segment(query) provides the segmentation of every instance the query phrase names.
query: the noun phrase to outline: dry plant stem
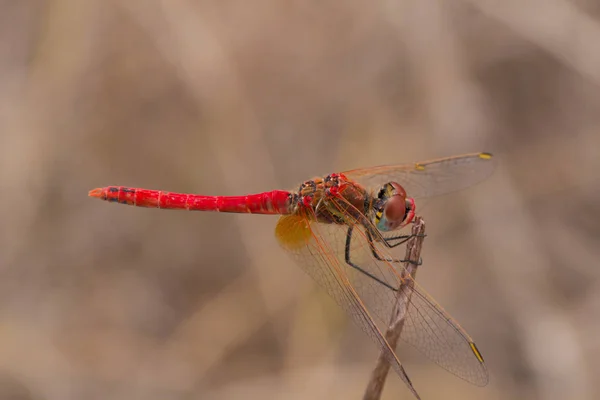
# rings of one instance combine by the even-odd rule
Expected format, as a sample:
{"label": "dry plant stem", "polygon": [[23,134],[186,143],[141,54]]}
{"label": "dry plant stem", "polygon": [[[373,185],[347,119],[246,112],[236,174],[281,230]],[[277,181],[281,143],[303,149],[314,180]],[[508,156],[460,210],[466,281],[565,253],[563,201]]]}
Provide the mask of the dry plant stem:
{"label": "dry plant stem", "polygon": [[[397,301],[395,305],[385,337],[391,348],[395,349],[403,328],[408,304],[410,300],[410,293],[402,289],[408,286],[413,287],[418,265],[407,261],[404,265],[404,270],[400,272],[403,280],[397,295]],[[390,368],[389,363],[381,353],[373,371],[364,395],[362,400],[379,400]],[[420,255],[424,240],[425,224],[421,217],[416,217],[412,229],[412,233],[413,237],[407,242],[405,260],[420,260]]]}

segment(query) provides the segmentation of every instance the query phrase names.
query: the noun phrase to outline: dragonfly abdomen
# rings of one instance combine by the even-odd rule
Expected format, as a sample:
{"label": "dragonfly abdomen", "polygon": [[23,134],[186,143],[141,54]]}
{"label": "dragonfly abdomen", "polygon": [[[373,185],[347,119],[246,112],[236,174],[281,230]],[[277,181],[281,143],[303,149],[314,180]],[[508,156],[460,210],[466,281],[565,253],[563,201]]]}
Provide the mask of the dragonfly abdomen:
{"label": "dragonfly abdomen", "polygon": [[191,194],[187,194],[118,186],[110,186],[89,191],[89,196],[112,202],[140,207],[223,212],[266,214],[286,214],[290,212],[291,196],[289,192],[279,190],[243,196],[210,196]]}

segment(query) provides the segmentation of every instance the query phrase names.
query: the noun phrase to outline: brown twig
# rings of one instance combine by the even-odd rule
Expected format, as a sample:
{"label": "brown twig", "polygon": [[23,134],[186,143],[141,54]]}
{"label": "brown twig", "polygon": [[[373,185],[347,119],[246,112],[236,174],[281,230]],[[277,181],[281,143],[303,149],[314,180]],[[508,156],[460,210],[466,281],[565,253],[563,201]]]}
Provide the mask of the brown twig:
{"label": "brown twig", "polygon": [[[395,349],[403,328],[408,305],[412,291],[407,291],[402,289],[408,286],[413,287],[418,265],[412,262],[405,262],[404,268],[401,272],[402,282],[398,291],[397,300],[393,310],[385,337],[391,348]],[[381,353],[378,358],[362,400],[379,400],[391,365]],[[407,242],[405,259],[417,261],[420,260],[420,255],[423,244],[425,231],[425,224],[421,217],[416,217],[413,224],[412,231],[413,237]]]}

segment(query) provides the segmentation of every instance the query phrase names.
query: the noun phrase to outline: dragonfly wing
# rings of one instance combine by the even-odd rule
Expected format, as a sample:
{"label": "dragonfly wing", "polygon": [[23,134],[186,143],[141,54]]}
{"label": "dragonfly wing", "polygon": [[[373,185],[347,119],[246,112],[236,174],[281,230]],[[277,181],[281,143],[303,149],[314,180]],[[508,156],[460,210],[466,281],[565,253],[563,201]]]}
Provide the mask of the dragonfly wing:
{"label": "dragonfly wing", "polygon": [[409,197],[418,198],[431,197],[464,189],[486,179],[493,171],[496,165],[490,153],[472,153],[463,155],[444,158],[409,164],[391,165],[352,170],[343,173],[349,178],[369,188],[376,189],[388,182],[398,182],[404,187]]}
{"label": "dragonfly wing", "polygon": [[[398,288],[402,287],[404,298],[409,298],[401,338],[446,370],[475,385],[484,386],[488,381],[488,373],[482,357],[473,341],[454,319],[449,315],[415,282],[408,282],[402,278],[403,264],[392,261],[392,252],[381,242],[373,241],[365,228],[370,222],[364,221],[359,222],[347,213],[345,219],[346,225],[310,223],[311,233],[307,245],[293,252],[301,266],[335,298],[338,302],[363,328],[375,341],[382,340],[380,332],[372,322],[383,328],[387,326],[397,300]],[[393,361],[397,359],[396,355],[380,342],[382,350],[391,352],[385,355]],[[348,227],[352,227],[351,241],[347,243]],[[346,259],[347,252],[352,264],[360,268],[352,267]],[[339,210],[347,209],[348,204],[340,204]],[[374,258],[372,246],[381,260]],[[340,198],[338,203],[344,203],[344,199]],[[396,253],[395,260],[401,258]],[[374,232],[372,224],[369,229]]]}
{"label": "dragonfly wing", "polygon": [[329,229],[335,227],[313,222],[309,216],[297,215],[281,216],[276,228],[276,235],[282,246],[293,257],[306,273],[322,287],[344,310],[361,329],[376,343],[393,368],[416,398],[420,398],[407,374],[395,353],[386,340],[364,304],[356,289],[350,281],[343,263],[344,243],[337,240],[344,229]]}
{"label": "dragonfly wing", "polygon": [[430,359],[451,373],[477,386],[486,386],[489,380],[489,375],[482,356],[472,339],[468,335],[454,320],[421,289],[415,284],[410,302],[408,306],[407,317],[401,334],[401,338],[418,349]]}

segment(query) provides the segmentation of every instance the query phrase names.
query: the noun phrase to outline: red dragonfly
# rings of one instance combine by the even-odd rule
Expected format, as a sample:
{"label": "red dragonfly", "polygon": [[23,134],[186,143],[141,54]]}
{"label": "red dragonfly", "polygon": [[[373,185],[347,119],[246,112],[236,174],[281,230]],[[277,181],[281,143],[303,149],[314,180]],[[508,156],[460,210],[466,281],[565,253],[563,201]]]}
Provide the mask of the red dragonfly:
{"label": "red dragonfly", "polygon": [[484,386],[488,383],[488,373],[482,356],[470,336],[415,282],[406,283],[410,276],[400,277],[404,260],[395,259],[390,255],[393,248],[405,242],[411,236],[397,232],[412,222],[416,213],[415,199],[439,195],[463,189],[482,180],[491,174],[494,168],[491,153],[473,153],[410,164],[380,166],[332,174],[304,181],[296,191],[277,190],[242,196],[210,196],[115,186],[94,189],[89,192],[90,196],[113,202],[142,207],[189,210],[281,215],[275,229],[276,237],[280,244],[315,281],[330,295],[379,347],[394,369],[416,397],[419,397],[395,352],[385,339],[380,328],[385,325],[391,315],[399,290],[410,291],[401,338],[415,347],[444,369],[475,385]]}

